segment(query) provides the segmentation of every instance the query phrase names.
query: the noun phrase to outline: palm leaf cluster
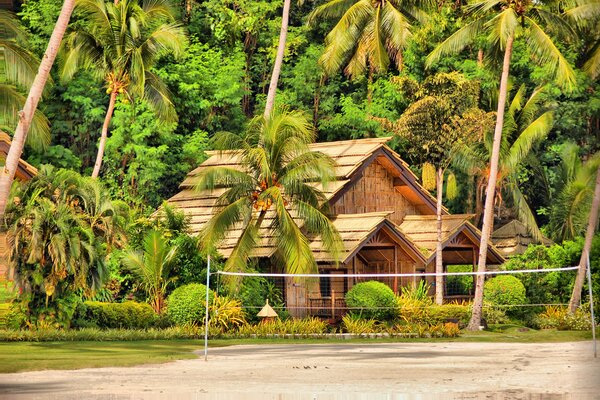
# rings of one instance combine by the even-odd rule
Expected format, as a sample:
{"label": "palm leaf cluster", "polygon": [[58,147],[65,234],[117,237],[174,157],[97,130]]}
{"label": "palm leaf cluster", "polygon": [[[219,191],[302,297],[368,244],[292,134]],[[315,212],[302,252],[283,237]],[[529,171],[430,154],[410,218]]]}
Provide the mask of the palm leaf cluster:
{"label": "palm leaf cluster", "polygon": [[411,35],[412,26],[416,22],[423,22],[427,20],[426,10],[432,5],[432,1],[424,0],[331,0],[316,8],[309,17],[309,23],[314,25],[319,19],[340,19],[325,39],[326,48],[319,61],[328,75],[332,75],[343,68],[348,76],[354,78],[363,74],[369,69],[373,72],[384,72],[390,64],[394,64],[400,70],[402,62],[402,53]]}
{"label": "palm leaf cluster", "polygon": [[173,281],[173,278],[168,278],[170,269],[173,260],[177,253],[177,247],[173,247],[169,246],[168,242],[161,232],[156,230],[152,230],[146,234],[143,244],[143,252],[135,251],[130,251],[126,253],[122,260],[123,265],[130,269],[140,280],[141,285],[148,295],[152,306],[155,312],[160,314],[164,306],[165,296],[168,284]]}
{"label": "palm leaf cluster", "polygon": [[[531,150],[546,138],[553,126],[553,112],[550,105],[545,102],[543,89],[537,89],[527,98],[524,84],[518,90],[513,97],[507,110],[500,149],[499,168],[496,190],[496,205],[499,209],[503,204],[504,196],[508,195],[517,214],[518,219],[525,224],[537,240],[541,240],[542,235],[538,227],[534,216],[519,186],[518,173],[521,167],[537,162],[531,156]],[[479,216],[482,211],[489,170],[488,162],[492,149],[493,132],[487,131],[482,141],[474,146],[463,148],[457,152],[454,164],[470,176],[476,177],[476,211]]]}
{"label": "palm leaf cluster", "polygon": [[535,62],[548,67],[559,85],[568,90],[573,89],[576,84],[575,74],[569,63],[552,40],[550,33],[566,38],[574,38],[575,32],[566,19],[546,8],[544,3],[526,0],[484,0],[471,2],[466,8],[468,14],[472,15],[472,20],[445,40],[433,50],[427,58],[427,63],[430,67],[443,56],[458,53],[474,42],[482,35],[486,36],[488,59],[496,61],[505,49],[509,38],[513,39],[518,36],[524,37]]}
{"label": "palm leaf cluster", "polygon": [[570,18],[574,19],[579,30],[582,38],[586,39],[587,45],[583,70],[587,73],[595,80],[600,74],[600,1],[595,0],[587,1],[580,0],[575,2],[575,6],[571,7],[566,13]]}
{"label": "palm leaf cluster", "polygon": [[198,175],[197,190],[206,191],[225,189],[217,201],[215,214],[204,227],[200,235],[200,242],[213,252],[224,239],[236,238],[236,244],[225,265],[225,271],[244,271],[254,250],[260,243],[260,236],[272,238],[269,244],[275,248],[274,256],[288,273],[316,272],[316,263],[309,245],[309,237],[319,236],[325,249],[337,257],[340,251],[341,245],[338,232],[327,216],[325,206],[327,202],[319,187],[323,187],[335,178],[333,161],[323,153],[310,150],[309,145],[316,138],[307,119],[299,112],[272,113],[269,118],[255,117],[244,134],[222,133],[216,135],[213,143],[217,149],[228,151],[226,154],[240,161],[241,169],[222,166],[208,167]]}
{"label": "palm leaf cluster", "polygon": [[[117,210],[107,199],[106,194],[97,181],[83,178],[73,171],[57,170],[50,166],[44,166],[33,180],[22,188],[16,187],[13,196],[13,204],[7,211],[6,218],[9,226],[8,235],[11,271],[17,285],[34,296],[44,293],[46,304],[53,295],[59,298],[62,294],[80,289],[89,294],[100,288],[105,281],[108,273],[104,261],[107,243],[111,243],[120,230],[118,225]],[[100,193],[97,198],[89,195]]]}
{"label": "palm leaf cluster", "polygon": [[[7,11],[0,10],[0,130],[13,133],[19,121],[19,112],[24,106],[26,99],[25,93],[31,86],[36,74],[39,61],[28,49],[27,35],[15,16]],[[33,116],[27,143],[35,149],[40,151],[45,149],[50,144],[50,134],[49,121],[38,109]]]}
{"label": "palm leaf cluster", "polygon": [[140,3],[136,0],[124,0],[117,2],[106,2],[102,0],[78,0],[75,7],[83,16],[83,20],[65,39],[61,74],[63,79],[70,79],[78,69],[88,69],[107,85],[107,93],[126,94],[133,98],[143,98],[156,110],[160,117],[171,121],[177,118],[166,87],[160,78],[150,69],[160,57],[167,54],[180,55],[186,40],[181,27],[174,20],[174,12],[166,0],[147,0]]}

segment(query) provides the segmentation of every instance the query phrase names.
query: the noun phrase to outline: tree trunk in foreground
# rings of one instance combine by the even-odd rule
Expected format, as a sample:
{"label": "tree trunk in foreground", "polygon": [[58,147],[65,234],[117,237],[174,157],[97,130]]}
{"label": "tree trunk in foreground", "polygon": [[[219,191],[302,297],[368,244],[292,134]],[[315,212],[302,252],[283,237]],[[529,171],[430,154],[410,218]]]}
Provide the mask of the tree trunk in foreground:
{"label": "tree trunk in foreground", "polygon": [[514,36],[510,35],[507,39],[499,91],[497,118],[494,134],[492,151],[490,163],[490,172],[487,183],[481,239],[480,243],[477,276],[476,285],[471,318],[467,328],[469,331],[478,330],[481,323],[483,299],[483,289],[485,277],[482,273],[486,272],[486,264],[488,244],[490,238],[494,215],[494,201],[499,162],[500,150],[507,93],[507,89],[511,56]]}
{"label": "tree trunk in foreground", "polygon": [[5,166],[0,173],[0,219],[3,219],[10,191],[27,136],[30,125],[55,59],[68,24],[75,4],[75,0],[65,0],[56,24],[43,57],[40,63],[37,74],[31,87],[23,109],[19,113],[19,121],[6,159]]}
{"label": "tree trunk in foreground", "polygon": [[579,266],[575,283],[569,304],[569,313],[575,313],[580,304],[583,285],[586,274],[588,256],[590,252],[593,238],[598,220],[600,205],[600,166],[597,171],[594,195],[590,212],[583,250],[581,256]]}
{"label": "tree trunk in foreground", "polygon": [[274,106],[276,92],[285,50],[287,36],[289,16],[291,0],[284,0],[284,5],[282,15],[282,20],[277,53],[273,69],[268,91],[264,113],[265,119],[269,118]]}
{"label": "tree trunk in foreground", "polygon": [[436,274],[435,283],[436,287],[435,294],[435,302],[439,305],[443,304],[444,288],[444,278],[441,274],[443,273],[442,237],[442,202],[443,180],[444,171],[440,166],[437,171],[436,181],[437,201],[436,213],[437,221],[437,232],[436,255],[436,266],[435,270]]}
{"label": "tree trunk in foreground", "polygon": [[97,155],[93,171],[91,177],[96,179],[99,175],[102,163],[104,151],[106,143],[109,125],[114,111],[117,96],[117,92],[113,90],[111,93],[109,103],[104,122],[99,143]]}

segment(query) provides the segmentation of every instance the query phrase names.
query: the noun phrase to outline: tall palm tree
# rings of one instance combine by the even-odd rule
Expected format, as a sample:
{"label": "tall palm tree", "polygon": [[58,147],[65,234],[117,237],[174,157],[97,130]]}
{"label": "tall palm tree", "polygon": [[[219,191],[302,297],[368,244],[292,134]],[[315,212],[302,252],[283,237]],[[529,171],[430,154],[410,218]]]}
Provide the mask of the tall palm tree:
{"label": "tall palm tree", "polygon": [[[33,82],[39,61],[27,48],[27,34],[14,15],[4,10],[0,10],[0,60],[0,130],[12,132],[19,122],[18,112],[23,106],[26,100],[25,96],[21,93],[20,88],[29,88]],[[49,121],[41,111],[36,110],[31,123],[30,132],[27,139],[27,144],[39,150],[43,150],[49,145],[50,139]]]}
{"label": "tall palm tree", "polygon": [[[517,214],[518,219],[526,225],[533,237],[537,240],[541,240],[543,236],[538,227],[533,213],[527,203],[518,185],[518,173],[521,167],[530,160],[532,148],[546,138],[553,125],[553,111],[548,109],[543,100],[543,88],[537,89],[526,99],[526,88],[523,84],[516,93],[509,106],[501,139],[500,154],[498,162],[498,175],[496,180],[494,204],[499,210],[503,205],[504,197],[508,196]],[[484,189],[488,185],[489,169],[488,161],[492,151],[492,135],[488,131],[482,141],[470,147],[464,147],[457,151],[454,165],[470,176],[475,177],[475,201],[476,219],[479,220],[483,211]]]}
{"label": "tall palm tree", "polygon": [[593,187],[597,169],[600,165],[600,152],[595,153],[584,162],[580,159],[579,153],[580,149],[577,144],[570,142],[563,144],[561,155],[561,163],[558,170],[558,182],[555,190],[557,194],[552,203],[550,210],[550,219],[547,227],[552,239],[559,242],[573,239],[584,234],[588,221],[588,217],[594,189]]}
{"label": "tall palm tree", "polygon": [[269,86],[267,96],[264,113],[263,114],[265,119],[269,118],[274,109],[276,91],[283,61],[286,45],[290,11],[291,5],[291,0],[284,0],[282,15],[282,19],[279,38],[277,51]]}
{"label": "tall palm tree", "polygon": [[130,251],[125,254],[121,262],[132,271],[141,281],[141,283],[150,299],[151,306],[157,314],[160,314],[163,308],[167,286],[173,279],[168,277],[170,268],[173,260],[177,253],[177,247],[170,247],[167,240],[160,231],[152,230],[144,237],[143,252],[135,251]]}
{"label": "tall palm tree", "polygon": [[167,0],[142,0],[140,5],[137,0],[122,0],[114,3],[101,0],[77,0],[77,7],[85,17],[66,38],[62,60],[61,76],[63,80],[70,79],[78,69],[90,70],[95,76],[104,81],[109,98],[109,102],[101,134],[96,161],[93,170],[92,177],[96,178],[99,174],[110,123],[118,96],[124,96],[128,99],[143,99],[153,107],[159,117],[167,121],[172,121],[177,119],[168,89],[158,76],[151,71],[152,67],[161,56],[168,54],[179,56],[186,42],[184,32],[180,25],[174,22],[174,12]]}
{"label": "tall palm tree", "polygon": [[569,311],[571,314],[575,313],[579,305],[581,298],[581,293],[586,273],[586,268],[592,268],[589,264],[589,255],[591,250],[592,242],[598,220],[600,208],[600,165],[596,172],[596,177],[594,194],[590,211],[584,244],[579,264],[579,267],[569,304]]}
{"label": "tall palm tree", "polygon": [[41,97],[52,66],[55,59],[74,7],[75,0],[64,0],[63,6],[60,13],[52,34],[46,51],[39,66],[37,73],[30,88],[29,94],[22,109],[19,113],[19,121],[13,135],[12,144],[6,159],[5,166],[0,172],[0,220],[4,217],[10,191],[28,133],[37,108],[38,103]]}
{"label": "tall palm tree", "polygon": [[331,0],[316,8],[309,16],[309,24],[314,24],[321,18],[340,20],[327,36],[325,40],[326,48],[319,61],[323,67],[327,75],[333,75],[343,68],[348,77],[354,78],[363,74],[368,70],[370,74],[386,71],[390,63],[394,63],[400,70],[402,62],[402,53],[411,35],[412,26],[416,21],[423,22],[428,18],[424,11],[434,3],[429,0],[345,0]]}
{"label": "tall palm tree", "polygon": [[468,330],[478,330],[480,325],[483,301],[483,286],[485,277],[487,250],[492,228],[496,183],[498,171],[508,85],[509,72],[514,40],[519,35],[524,34],[527,43],[535,57],[536,61],[551,67],[560,85],[568,90],[575,86],[575,75],[568,62],[560,52],[548,34],[542,29],[542,25],[559,34],[571,33],[571,28],[560,16],[545,8],[543,3],[526,0],[485,0],[472,2],[467,9],[476,18],[437,46],[427,59],[425,65],[430,66],[444,55],[459,52],[474,41],[479,34],[486,32],[492,49],[504,51],[498,98],[497,115],[490,161],[489,175],[486,193],[482,231],[478,264],[478,273],[472,315],[468,326]]}
{"label": "tall palm tree", "polygon": [[198,238],[208,251],[213,251],[229,232],[240,229],[241,233],[231,254],[225,264],[224,269],[230,271],[244,271],[258,243],[261,229],[270,232],[276,252],[275,257],[283,264],[287,273],[317,272],[317,268],[307,235],[320,235],[324,246],[337,259],[342,245],[338,233],[326,214],[326,199],[315,183],[325,185],[335,178],[333,161],[323,153],[311,151],[308,145],[314,141],[315,135],[308,121],[300,112],[272,113],[268,119],[263,116],[253,118],[244,134],[222,133],[216,135],[214,141],[216,148],[231,151],[233,156],[241,160],[242,170],[222,166],[205,168],[198,176],[197,190],[212,190],[218,187],[228,188],[218,199],[215,214],[204,227]]}

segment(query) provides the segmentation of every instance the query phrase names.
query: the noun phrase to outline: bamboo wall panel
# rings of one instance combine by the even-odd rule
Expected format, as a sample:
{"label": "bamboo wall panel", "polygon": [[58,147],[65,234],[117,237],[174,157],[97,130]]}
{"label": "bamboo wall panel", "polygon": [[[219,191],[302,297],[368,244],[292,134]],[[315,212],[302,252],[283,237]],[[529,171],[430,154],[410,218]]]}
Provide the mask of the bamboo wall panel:
{"label": "bamboo wall panel", "polygon": [[375,161],[363,171],[363,176],[353,184],[353,185],[332,207],[334,214],[359,214],[373,212],[394,211],[388,218],[397,225],[401,224],[405,215],[413,215],[418,214],[415,206],[406,199],[394,186],[393,181],[394,177],[377,161]]}

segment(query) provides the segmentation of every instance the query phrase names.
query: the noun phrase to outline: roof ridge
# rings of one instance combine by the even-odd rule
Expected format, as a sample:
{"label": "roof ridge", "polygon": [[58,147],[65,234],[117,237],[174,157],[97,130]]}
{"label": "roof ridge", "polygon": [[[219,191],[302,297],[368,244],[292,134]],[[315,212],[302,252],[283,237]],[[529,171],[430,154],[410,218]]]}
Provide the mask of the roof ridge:
{"label": "roof ridge", "polygon": [[375,217],[377,216],[386,217],[391,214],[395,212],[393,211],[379,211],[375,212],[363,213],[339,214],[334,216],[332,216],[332,221],[341,217],[343,218],[350,219],[357,218],[357,219],[369,217]]}

